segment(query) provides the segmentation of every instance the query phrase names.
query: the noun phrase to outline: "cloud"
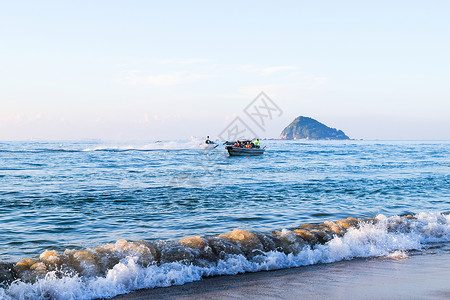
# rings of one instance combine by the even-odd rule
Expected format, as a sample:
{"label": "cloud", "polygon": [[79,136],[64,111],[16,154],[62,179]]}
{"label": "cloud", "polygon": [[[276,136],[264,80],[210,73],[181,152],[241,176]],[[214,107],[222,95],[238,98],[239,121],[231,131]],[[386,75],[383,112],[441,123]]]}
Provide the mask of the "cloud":
{"label": "cloud", "polygon": [[204,63],[211,62],[211,60],[207,59],[162,59],[164,60],[159,60],[158,63],[163,64],[177,64],[181,65],[194,64]]}
{"label": "cloud", "polygon": [[143,119],[139,119],[138,122],[140,124],[142,124],[149,123],[149,119],[150,121],[148,113],[144,113],[143,117],[141,118]]}
{"label": "cloud", "polygon": [[153,85],[160,86],[168,86],[188,83],[192,83],[212,78],[216,77],[210,74],[194,73],[183,71],[182,72],[178,72],[161,74],[149,76],[146,79],[147,82]]}
{"label": "cloud", "polygon": [[149,84],[155,86],[170,86],[191,83],[199,82],[200,81],[217,77],[217,75],[206,73],[184,71],[164,73],[158,74],[149,74],[146,71],[134,70],[123,72],[122,76],[118,79],[119,83],[126,84]]}
{"label": "cloud", "polygon": [[327,78],[305,74],[305,73],[298,72],[289,76],[288,76],[284,82],[262,84],[258,85],[250,85],[243,87],[239,89],[240,93],[249,97],[258,93],[261,91],[264,91],[270,94],[283,95],[292,95],[301,94],[301,91],[308,90],[316,89],[323,85],[327,82]]}
{"label": "cloud", "polygon": [[15,113],[5,114],[4,116],[0,116],[0,122],[9,123],[19,124],[20,123],[28,123],[37,121],[43,119],[43,115],[40,111],[36,113]]}
{"label": "cloud", "polygon": [[267,76],[284,71],[296,70],[299,69],[295,66],[278,66],[264,67],[253,65],[243,65],[238,67],[238,70],[251,73],[255,73],[261,76]]}
{"label": "cloud", "polygon": [[[173,63],[177,64],[173,70],[173,66],[164,67],[158,72],[154,68],[151,70],[133,70],[123,71],[118,81],[123,84],[130,85],[148,85],[156,87],[168,87],[187,84],[192,84],[220,77],[221,80],[225,78],[241,78],[237,86],[232,87],[228,86],[228,90],[239,90],[246,89],[248,84],[252,82],[262,87],[270,87],[270,89],[288,87],[291,89],[308,89],[315,88],[324,84],[327,80],[326,78],[312,75],[301,72],[297,66],[291,65],[267,66],[261,66],[249,64],[238,66],[230,66],[223,64],[206,64],[191,66],[179,66],[178,64],[187,63],[204,62],[207,60],[193,59],[186,60],[176,59],[161,60],[162,63]],[[259,90],[269,90],[265,88]]]}
{"label": "cloud", "polygon": [[314,88],[322,85],[326,83],[328,80],[326,77],[313,75],[304,73],[305,72],[294,72],[290,74],[289,73],[288,78],[289,78],[301,84],[299,85],[306,88]]}

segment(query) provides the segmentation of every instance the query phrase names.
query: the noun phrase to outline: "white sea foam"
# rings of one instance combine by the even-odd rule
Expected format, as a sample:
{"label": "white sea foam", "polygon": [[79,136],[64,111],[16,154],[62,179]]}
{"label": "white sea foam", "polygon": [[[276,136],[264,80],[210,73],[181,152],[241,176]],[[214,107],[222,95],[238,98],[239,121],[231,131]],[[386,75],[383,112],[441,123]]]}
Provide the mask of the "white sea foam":
{"label": "white sea foam", "polygon": [[[59,276],[54,272],[47,273],[45,277],[40,279],[33,283],[27,283],[19,281],[14,282],[6,288],[0,288],[0,299],[87,299],[111,297],[137,289],[177,285],[200,280],[202,277],[296,267],[321,263],[329,263],[357,258],[382,256],[394,258],[406,258],[408,250],[419,249],[423,248],[426,243],[435,242],[450,242],[450,216],[437,213],[420,213],[413,218],[377,216],[377,222],[364,223],[357,227],[349,228],[343,236],[335,236],[325,244],[317,244],[313,247],[305,246],[296,254],[271,251],[257,255],[249,259],[243,255],[229,254],[224,258],[204,266],[199,266],[188,263],[178,262],[164,263],[160,265],[153,264],[145,267],[138,263],[139,256],[128,256],[124,258],[103,276],[90,277],[86,278],[75,276]],[[294,241],[290,230],[284,229],[280,235]]]}
{"label": "white sea foam", "polygon": [[196,138],[192,137],[190,140],[168,141],[158,141],[149,143],[129,144],[123,145],[125,144],[117,145],[111,144],[99,145],[95,147],[87,148],[81,150],[87,152],[94,151],[125,151],[136,150],[140,151],[161,150],[207,150],[215,148],[210,144],[206,144],[203,139]]}
{"label": "white sea foam", "polygon": [[386,256],[389,258],[394,260],[398,260],[407,259],[409,257],[407,252],[404,250],[398,250]]}

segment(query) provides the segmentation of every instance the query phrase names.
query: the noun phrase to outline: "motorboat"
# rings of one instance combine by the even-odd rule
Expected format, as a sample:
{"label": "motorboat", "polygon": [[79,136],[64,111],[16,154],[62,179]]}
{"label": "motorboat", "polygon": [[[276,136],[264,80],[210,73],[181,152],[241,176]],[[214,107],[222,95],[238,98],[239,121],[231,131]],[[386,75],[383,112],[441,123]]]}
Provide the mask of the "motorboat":
{"label": "motorboat", "polygon": [[[258,147],[246,148],[248,147],[239,147],[232,145],[228,145],[224,147],[228,152],[230,156],[254,156],[261,155],[265,152],[265,147],[262,148]],[[248,142],[252,144],[252,145],[254,144],[250,141],[244,141],[244,145]]]}
{"label": "motorboat", "polygon": [[255,156],[264,154],[265,148],[253,148],[247,149],[249,148],[243,148],[231,146],[226,146],[225,148],[228,152],[230,156]]}

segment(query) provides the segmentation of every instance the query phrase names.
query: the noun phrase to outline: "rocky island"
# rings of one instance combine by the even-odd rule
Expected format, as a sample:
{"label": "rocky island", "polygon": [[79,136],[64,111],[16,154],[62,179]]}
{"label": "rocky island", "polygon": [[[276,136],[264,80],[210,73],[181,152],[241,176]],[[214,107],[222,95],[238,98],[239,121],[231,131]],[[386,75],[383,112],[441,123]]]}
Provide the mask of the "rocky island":
{"label": "rocky island", "polygon": [[303,116],[299,116],[290,124],[283,130],[279,138],[281,139],[288,140],[304,139],[311,140],[346,140],[350,139],[342,130],[338,130],[334,128],[331,128],[320,122],[312,118]]}

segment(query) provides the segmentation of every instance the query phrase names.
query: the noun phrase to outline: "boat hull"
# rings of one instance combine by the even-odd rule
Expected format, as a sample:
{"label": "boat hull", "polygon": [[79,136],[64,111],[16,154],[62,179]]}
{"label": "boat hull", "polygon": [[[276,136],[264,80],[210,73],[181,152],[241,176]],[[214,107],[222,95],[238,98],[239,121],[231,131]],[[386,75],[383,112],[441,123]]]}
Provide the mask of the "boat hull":
{"label": "boat hull", "polygon": [[261,155],[264,153],[265,149],[261,148],[253,148],[249,149],[245,148],[241,148],[230,146],[226,146],[225,148],[228,152],[230,156],[254,156]]}

